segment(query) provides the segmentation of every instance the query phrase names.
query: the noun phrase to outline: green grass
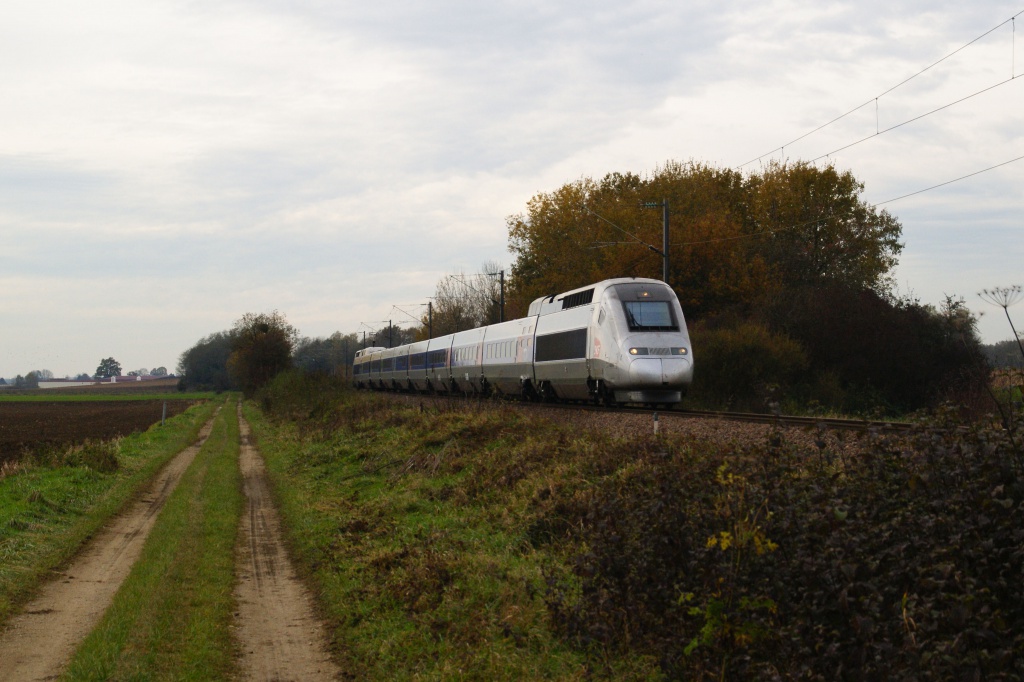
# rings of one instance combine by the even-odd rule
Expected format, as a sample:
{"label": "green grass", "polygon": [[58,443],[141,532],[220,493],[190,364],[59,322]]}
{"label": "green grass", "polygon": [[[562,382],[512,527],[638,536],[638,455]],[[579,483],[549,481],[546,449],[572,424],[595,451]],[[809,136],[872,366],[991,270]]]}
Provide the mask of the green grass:
{"label": "green grass", "polygon": [[[364,420],[350,413],[341,429],[319,431],[287,422],[273,423],[250,403],[245,412],[264,456],[294,553],[318,595],[342,669],[360,680],[466,679],[471,680],[584,679],[587,675],[586,656],[566,646],[547,628],[543,566],[552,559],[545,549],[532,546],[524,533],[532,515],[520,513],[529,500],[507,486],[490,491],[477,485],[473,460],[512,457],[524,446],[522,418],[510,410],[461,408],[447,413],[419,412],[415,407],[388,409]],[[621,679],[646,679],[647,662],[637,659],[624,666]]]}
{"label": "green grass", "polygon": [[216,405],[204,402],[169,420],[163,427],[156,425],[144,432],[114,441],[118,466],[116,470],[107,473],[85,466],[48,468],[32,465],[0,479],[0,623],[4,622],[20,604],[25,602],[48,572],[60,566],[76,553],[83,543],[130,499],[175,454],[196,440],[200,427],[209,419]]}
{"label": "green grass", "polygon": [[79,647],[63,679],[74,680],[195,680],[224,679],[234,675],[235,646],[229,632],[235,605],[232,592],[234,584],[234,550],[242,504],[241,479],[238,466],[239,434],[235,405],[232,399],[217,417],[213,432],[165,505],[141,555],[98,626]]}

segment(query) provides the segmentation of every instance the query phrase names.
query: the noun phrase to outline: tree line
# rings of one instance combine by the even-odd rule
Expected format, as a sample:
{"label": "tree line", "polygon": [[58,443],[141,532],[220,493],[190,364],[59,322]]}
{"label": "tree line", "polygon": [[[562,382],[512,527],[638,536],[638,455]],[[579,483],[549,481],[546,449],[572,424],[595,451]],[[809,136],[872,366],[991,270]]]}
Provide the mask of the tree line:
{"label": "tree line", "polygon": [[[183,387],[252,389],[247,372],[261,382],[267,371],[254,369],[253,344],[274,343],[275,367],[299,367],[312,372],[345,374],[357,349],[366,345],[396,345],[524,316],[531,300],[616,276],[662,278],[662,212],[651,209],[667,201],[669,209],[669,278],[689,321],[697,369],[690,400],[695,404],[742,409],[776,409],[789,402],[795,409],[906,412],[949,398],[982,395],[989,373],[973,317],[960,297],[950,296],[938,307],[898,293],[891,275],[903,248],[898,218],[863,201],[863,184],[849,171],[803,163],[772,163],[750,174],[700,163],[670,162],[648,174],[611,173],[598,180],[585,177],[533,197],[522,212],[507,217],[510,250],[514,259],[506,274],[496,262],[483,263],[479,273],[446,275],[439,281],[431,304],[411,329],[389,326],[372,334],[339,333],[320,339],[301,338],[279,313],[246,315],[232,329],[210,335],[182,354],[179,364]],[[253,334],[253,325],[266,324],[274,333]]]}
{"label": "tree line", "polygon": [[508,217],[509,247],[515,259],[511,269],[509,300],[513,314],[522,314],[533,299],[606,278],[629,276],[662,278],[662,215],[650,205],[669,202],[669,278],[690,323],[697,372],[691,400],[713,407],[765,409],[784,402],[857,412],[878,409],[897,413],[929,405],[952,395],[978,394],[989,375],[973,318],[962,298],[951,296],[937,308],[897,293],[891,273],[903,248],[898,218],[863,201],[864,185],[849,171],[806,163],[772,163],[750,174],[699,163],[670,162],[647,175],[613,172],[598,180],[586,177],[532,197],[523,212]]}

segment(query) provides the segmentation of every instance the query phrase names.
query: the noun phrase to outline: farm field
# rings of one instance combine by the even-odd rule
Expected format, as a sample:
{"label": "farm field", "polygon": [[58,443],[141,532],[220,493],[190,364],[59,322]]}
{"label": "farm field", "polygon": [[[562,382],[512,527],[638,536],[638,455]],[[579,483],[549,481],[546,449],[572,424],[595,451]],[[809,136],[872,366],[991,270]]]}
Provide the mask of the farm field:
{"label": "farm field", "polygon": [[[36,451],[50,447],[81,442],[85,440],[106,440],[144,430],[161,419],[164,401],[160,399],[138,400],[68,400],[52,399],[46,401],[0,400],[0,463],[18,458],[25,451]],[[195,401],[184,399],[166,400],[168,418],[185,411]]]}

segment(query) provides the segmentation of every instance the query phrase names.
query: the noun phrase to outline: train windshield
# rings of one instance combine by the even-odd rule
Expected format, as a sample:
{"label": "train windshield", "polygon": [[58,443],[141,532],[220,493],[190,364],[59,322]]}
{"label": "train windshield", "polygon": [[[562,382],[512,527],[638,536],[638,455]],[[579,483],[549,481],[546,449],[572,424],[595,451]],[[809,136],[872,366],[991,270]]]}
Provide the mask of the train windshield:
{"label": "train windshield", "polygon": [[678,331],[678,326],[675,321],[670,303],[666,301],[623,301],[627,321],[630,331]]}

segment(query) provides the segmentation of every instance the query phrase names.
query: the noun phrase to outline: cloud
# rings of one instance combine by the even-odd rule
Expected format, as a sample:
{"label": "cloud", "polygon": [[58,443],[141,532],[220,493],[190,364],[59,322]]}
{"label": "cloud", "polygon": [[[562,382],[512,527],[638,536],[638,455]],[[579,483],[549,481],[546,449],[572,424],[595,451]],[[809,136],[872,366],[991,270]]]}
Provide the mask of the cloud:
{"label": "cloud", "polygon": [[[10,7],[0,28],[0,80],[6,97],[0,115],[0,269],[10,289],[0,292],[0,316],[18,324],[0,329],[0,374],[23,373],[60,349],[59,373],[87,370],[114,334],[143,340],[152,351],[122,363],[171,366],[177,354],[201,336],[226,327],[246,310],[282,309],[303,332],[322,335],[386,315],[394,304],[426,300],[445,271],[475,271],[485,260],[509,261],[505,220],[535,194],[576,179],[616,171],[646,172],[670,159],[736,166],[795,138],[877,94],[1020,10],[1005,3],[816,3],[779,0],[757,5],[694,3],[403,2],[353,3],[259,0],[218,3],[99,0],[92,4],[44,0]],[[1020,164],[890,206],[903,223],[908,244],[898,275],[932,302],[946,289],[967,290],[1006,283],[1019,272]],[[1024,154],[1019,112],[1024,110],[1024,79],[830,157],[865,182],[865,199],[879,202]],[[855,114],[785,150],[788,158],[811,158],[1008,77],[1013,46],[1008,24],[939,67]],[[981,239],[963,234],[967,225],[983,230]]]}

